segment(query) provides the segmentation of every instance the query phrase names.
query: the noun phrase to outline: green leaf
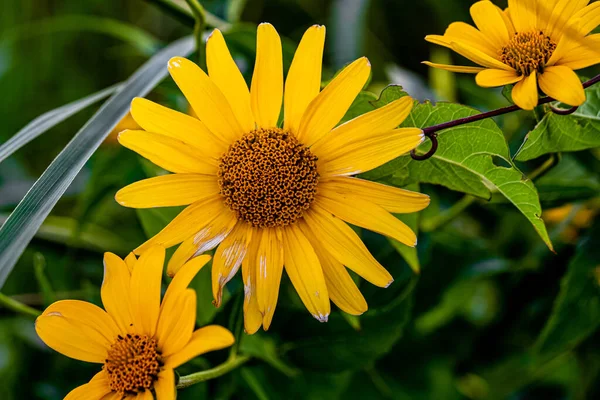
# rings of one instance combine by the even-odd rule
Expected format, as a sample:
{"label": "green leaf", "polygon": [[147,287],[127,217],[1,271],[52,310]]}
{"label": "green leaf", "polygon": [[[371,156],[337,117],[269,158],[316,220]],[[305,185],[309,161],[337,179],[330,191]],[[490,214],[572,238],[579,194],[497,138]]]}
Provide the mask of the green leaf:
{"label": "green leaf", "polygon": [[38,229],[84,165],[114,127],[127,113],[132,99],[137,96],[144,96],[166,76],[167,72],[166,64],[171,57],[178,55],[188,55],[194,48],[194,39],[188,36],[171,44],[159,52],[143,65],[127,80],[119,91],[112,96],[82,128],[54,160],[21,201],[0,229],[0,289],[22,253]]}
{"label": "green leaf", "polygon": [[[551,251],[552,245],[543,221],[540,217],[542,212],[537,191],[531,180],[527,179],[514,165],[511,160],[508,146],[502,132],[491,118],[443,130],[438,133],[439,148],[432,158],[425,161],[413,161],[409,155],[402,156],[381,167],[362,175],[367,179],[385,179],[393,184],[402,186],[415,182],[438,184],[451,189],[486,199],[490,199],[493,193],[500,193],[510,201],[530,222]],[[413,126],[424,128],[453,120],[478,114],[477,110],[458,104],[444,103],[432,104],[428,102],[416,106],[402,126]],[[427,141],[417,148],[419,153],[427,151],[432,145]]]}
{"label": "green leaf", "polygon": [[244,336],[239,347],[243,354],[247,354],[262,360],[288,377],[293,377],[299,374],[298,370],[288,365],[281,358],[278,352],[279,350],[276,346],[275,340],[267,334],[259,331],[258,333]]}
{"label": "green leaf", "polygon": [[541,177],[535,181],[542,203],[547,204],[560,204],[573,201],[579,201],[597,196],[600,191],[600,181],[597,176],[589,171],[575,158],[567,154],[562,156],[558,164]]}
{"label": "green leaf", "polygon": [[12,137],[0,146],[0,162],[25,145],[39,136],[73,115],[95,103],[107,97],[116,91],[120,89],[122,84],[121,83],[112,86],[73,102],[47,112],[41,115],[29,123]]}
{"label": "green leaf", "polygon": [[561,290],[555,302],[552,313],[537,341],[535,347],[538,352],[546,355],[557,354],[571,349],[597,330],[600,325],[600,282],[597,277],[600,270],[600,223],[596,222],[588,236],[580,242],[576,254],[569,264],[567,272],[561,282]]}
{"label": "green leaf", "polygon": [[593,148],[600,147],[600,85],[596,85],[586,89],[587,101],[572,114],[565,116],[555,114],[551,111],[547,113],[533,131],[529,132],[515,157],[516,161],[528,161],[549,153],[578,151]]}

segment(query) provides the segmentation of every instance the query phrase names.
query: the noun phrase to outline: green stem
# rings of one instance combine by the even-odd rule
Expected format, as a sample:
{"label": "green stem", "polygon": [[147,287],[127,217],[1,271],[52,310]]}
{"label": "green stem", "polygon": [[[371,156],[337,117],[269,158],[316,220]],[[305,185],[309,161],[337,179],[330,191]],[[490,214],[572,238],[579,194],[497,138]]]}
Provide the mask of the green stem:
{"label": "green stem", "polygon": [[36,318],[41,314],[41,312],[7,296],[1,293],[0,294],[0,304],[7,308],[19,313],[20,313]]}
{"label": "green stem", "polygon": [[249,356],[242,355],[236,357],[230,358],[222,364],[214,368],[207,370],[180,377],[177,387],[179,389],[185,388],[195,384],[219,377],[233,370],[242,365],[252,358]]}
{"label": "green stem", "polygon": [[426,232],[430,232],[436,230],[445,225],[451,221],[468,208],[476,199],[476,198],[470,195],[466,195],[448,209],[434,217],[430,219],[423,221],[421,227],[422,231]]}
{"label": "green stem", "polygon": [[204,8],[198,0],[185,0],[191,9],[194,17],[195,18],[194,33],[196,41],[196,48],[198,55],[198,65],[205,70],[206,62],[205,47],[203,38],[203,34],[205,29],[206,21],[206,12]]}

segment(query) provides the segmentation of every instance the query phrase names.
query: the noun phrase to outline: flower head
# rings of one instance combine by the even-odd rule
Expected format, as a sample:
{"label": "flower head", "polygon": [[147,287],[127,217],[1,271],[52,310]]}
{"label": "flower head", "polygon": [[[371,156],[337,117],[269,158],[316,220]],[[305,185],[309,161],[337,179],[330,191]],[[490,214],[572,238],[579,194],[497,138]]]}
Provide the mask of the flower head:
{"label": "flower head", "polygon": [[196,316],[196,293],[187,287],[200,268],[209,260],[209,256],[197,257],[185,264],[170,284],[161,303],[161,280],[165,255],[164,247],[152,247],[138,259],[132,254],[124,260],[111,253],[106,253],[104,257],[105,274],[101,290],[101,296],[105,310],[90,303],[76,300],[63,300],[51,304],[36,321],[36,330],[41,339],[51,348],[69,357],[83,361],[102,364],[102,370],[94,376],[90,382],[75,389],[68,394],[66,399],[100,399],[107,395],[120,399],[128,398],[151,399],[154,391],[158,400],[175,399],[174,368],[201,354],[231,346],[234,341],[233,335],[226,329],[219,326],[207,326],[194,331]]}
{"label": "flower head", "polygon": [[[366,58],[360,58],[346,67],[321,91],[321,64],[325,35],[324,26],[313,26],[306,31],[299,45],[284,84],[281,42],[276,30],[268,23],[258,26],[257,55],[250,90],[228,51],[222,33],[216,29],[207,41],[208,75],[187,59],[177,57],[168,62],[171,75],[190,103],[198,119],[173,111],[144,99],[134,99],[131,114],[145,131],[124,131],[119,137],[121,143],[174,174],[150,178],[121,189],[115,197],[121,205],[137,208],[188,205],[168,226],[134,251],[143,254],[153,245],[171,246],[182,243],[169,262],[168,271],[174,275],[188,259],[217,246],[212,268],[214,303],[220,305],[223,289],[241,267],[245,291],[245,329],[249,334],[270,326],[277,302],[280,282],[284,268],[303,302],[316,319],[326,321],[330,312],[330,299],[349,314],[360,314],[367,310],[367,305],[345,266],[377,286],[388,287],[393,278],[370,254],[356,233],[344,221],[386,235],[410,246],[416,245],[415,233],[390,213],[407,213],[421,210],[429,204],[428,196],[367,181],[351,176],[372,169],[413,149],[424,140],[420,128],[396,128],[408,115],[413,105],[411,97],[404,97],[336,127],[370,76],[370,64]],[[278,122],[283,102],[283,124]]]}
{"label": "flower head", "polygon": [[444,35],[427,35],[426,40],[449,48],[483,67],[454,66],[424,62],[428,65],[455,72],[476,73],[476,84],[485,87],[494,87],[513,84],[512,97],[515,104],[524,109],[531,110],[538,104],[538,85],[544,93],[559,101],[574,106],[582,105],[586,98],[581,82],[574,71],[600,62],[600,34],[588,35],[600,22],[600,2],[589,4],[589,0],[508,0],[508,8],[504,11],[488,0],[481,0],[471,6],[471,15],[477,28],[462,22],[451,23]]}

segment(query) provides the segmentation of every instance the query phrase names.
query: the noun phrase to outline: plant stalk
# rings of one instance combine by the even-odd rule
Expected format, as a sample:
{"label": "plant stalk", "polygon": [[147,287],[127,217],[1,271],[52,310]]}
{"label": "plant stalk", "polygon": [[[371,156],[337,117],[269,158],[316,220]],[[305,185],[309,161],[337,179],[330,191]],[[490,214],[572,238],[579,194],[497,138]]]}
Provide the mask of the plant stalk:
{"label": "plant stalk", "polygon": [[195,384],[219,377],[239,367],[251,359],[251,356],[242,355],[230,358],[225,362],[214,368],[180,377],[179,381],[177,385],[177,389],[185,388]]}
{"label": "plant stalk", "polygon": [[10,297],[0,293],[0,305],[1,305],[9,309],[22,314],[35,318],[42,314],[40,311],[26,305]]}

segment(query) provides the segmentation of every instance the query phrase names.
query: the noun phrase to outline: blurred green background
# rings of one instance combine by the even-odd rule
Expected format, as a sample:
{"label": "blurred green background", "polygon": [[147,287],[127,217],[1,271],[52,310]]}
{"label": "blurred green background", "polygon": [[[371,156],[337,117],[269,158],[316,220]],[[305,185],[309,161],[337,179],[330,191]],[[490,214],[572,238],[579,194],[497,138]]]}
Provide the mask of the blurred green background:
{"label": "blurred green background", "polygon": [[[284,280],[272,330],[242,339],[241,350],[255,359],[226,376],[180,391],[179,399],[339,399],[600,399],[600,300],[599,209],[600,163],[598,150],[565,154],[554,169],[535,180],[557,255],[550,252],[521,214],[503,201],[477,201],[438,186],[424,185],[419,189],[431,195],[433,204],[419,216],[420,235],[418,251],[421,273],[415,276],[394,245],[375,233],[363,232],[363,240],[396,279],[387,291],[360,282],[371,310],[358,319],[334,311],[328,324],[320,324],[304,309],[288,281]],[[161,46],[192,32],[193,18],[176,18],[150,1],[64,0],[3,1],[0,13],[0,144],[7,140],[36,116],[126,79]],[[401,84],[414,98],[456,101],[485,111],[508,104],[499,90],[477,88],[472,77],[427,69],[421,60],[462,60],[422,40],[426,34],[441,34],[451,21],[470,21],[468,0],[204,0],[206,9],[233,27],[224,35],[245,76],[250,78],[254,59],[256,24],[267,20],[277,28],[284,42],[284,66],[288,67],[296,45],[308,25],[327,25],[324,81],[353,59],[366,54],[374,68],[368,90],[377,94],[389,83]],[[40,310],[56,299],[73,298],[99,302],[103,251],[111,251],[123,256],[166,223],[178,210],[138,212],[118,206],[112,197],[118,188],[152,174],[153,166],[119,146],[112,135],[88,162],[27,249],[3,289],[3,293]],[[0,399],[61,399],[69,390],[89,380],[100,367],[71,360],[46,348],[36,336],[31,319],[0,308]],[[70,118],[0,163],[0,224],[39,176],[95,110],[94,106]],[[199,295],[198,322],[231,326],[242,285],[236,278],[229,286],[229,301],[217,311],[212,307],[208,267],[193,281]],[[530,113],[514,113],[497,119],[514,153],[535,122]],[[148,96],[161,103],[186,111],[187,104],[169,77]],[[180,369],[184,373],[205,369],[225,360],[225,351],[197,359]],[[525,173],[534,171],[543,160],[519,165]],[[592,76],[600,72],[592,67],[579,75]]]}

